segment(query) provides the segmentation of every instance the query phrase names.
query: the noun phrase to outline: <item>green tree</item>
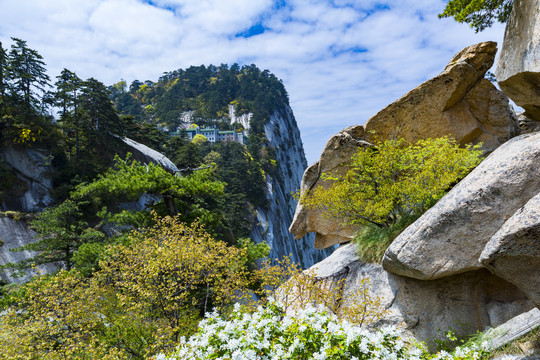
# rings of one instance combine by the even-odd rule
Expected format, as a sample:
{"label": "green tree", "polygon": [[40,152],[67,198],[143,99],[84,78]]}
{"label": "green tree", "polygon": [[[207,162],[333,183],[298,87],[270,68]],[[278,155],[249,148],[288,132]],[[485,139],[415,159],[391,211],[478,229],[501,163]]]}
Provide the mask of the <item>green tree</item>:
{"label": "green tree", "polygon": [[[61,73],[57,78],[57,82],[55,83],[56,89],[54,93],[54,104],[59,107],[60,121],[62,129],[69,144],[70,134],[74,134],[75,140],[74,149],[75,147],[75,158],[79,159],[80,147],[79,139],[81,129],[79,109],[79,98],[82,88],[82,80],[73,72],[67,69],[63,69]],[[68,149],[73,147],[68,145]]]}
{"label": "green tree", "polygon": [[67,200],[57,206],[45,210],[31,224],[38,234],[38,241],[18,248],[13,251],[22,251],[26,250],[37,251],[38,253],[35,257],[16,263],[7,264],[6,267],[17,269],[22,271],[36,265],[54,263],[67,269],[71,269],[73,265],[72,257],[74,253],[82,243],[102,241],[105,235],[101,232],[89,227],[88,223],[84,220],[84,216],[80,209],[80,204],[71,200]]}
{"label": "green tree", "polygon": [[50,78],[46,73],[45,64],[41,55],[35,50],[28,48],[26,41],[16,38],[11,39],[15,42],[11,46],[11,50],[8,57],[9,65],[10,90],[12,99],[21,99],[24,106],[25,113],[29,113],[30,110],[36,110],[41,109],[41,100],[39,95],[45,92],[45,89],[49,87]]}
{"label": "green tree", "polygon": [[360,224],[381,227],[388,227],[394,224],[404,216],[424,212],[446,193],[451,186],[463,177],[480,162],[482,152],[479,145],[460,148],[455,142],[445,138],[420,140],[416,144],[406,145],[403,140],[387,140],[372,147],[362,148],[353,156],[349,169],[344,175],[323,173],[322,177],[329,186],[320,186],[302,195],[300,200],[305,207],[319,208],[331,218],[344,219],[347,224]]}
{"label": "green tree", "polygon": [[[95,214],[105,206],[108,213],[102,213],[114,221],[119,220],[123,215],[125,220],[129,220],[130,212],[126,211],[117,214],[118,210],[115,206],[120,202],[136,201],[144,193],[158,196],[162,199],[149,207],[157,211],[160,216],[168,215],[173,216],[180,214],[182,220],[189,223],[197,220],[214,229],[221,221],[222,216],[217,210],[217,203],[223,193],[224,183],[211,180],[212,169],[206,169],[195,172],[188,176],[177,176],[169,173],[160,166],[152,163],[144,165],[136,161],[124,160],[116,155],[114,169],[110,169],[91,183],[79,185],[72,195],[72,199],[89,201]],[[135,216],[135,220],[140,222],[140,217]]]}
{"label": "green tree", "polygon": [[248,282],[245,266],[246,259],[245,251],[215,240],[198,225],[187,226],[177,219],[165,218],[150,228],[132,233],[126,244],[108,246],[99,269],[91,278],[82,277],[75,271],[61,271],[58,275],[38,277],[26,286],[25,295],[15,299],[0,319],[0,358],[22,359],[147,359],[160,352],[170,352],[175,348],[181,336],[193,333],[203,314],[213,308],[225,312],[244,289]]}
{"label": "green tree", "polygon": [[453,17],[457,22],[464,23],[468,23],[477,32],[481,31],[491,26],[495,20],[504,23],[507,21],[513,6],[514,0],[449,0],[443,12],[439,16],[440,18],[445,17]]}
{"label": "green tree", "polygon": [[196,145],[200,145],[208,141],[207,137],[201,134],[196,134],[191,141],[192,143]]}
{"label": "green tree", "polygon": [[8,59],[6,50],[3,47],[0,41],[0,116],[2,116],[4,112],[3,109],[6,95],[7,83],[7,75]]}
{"label": "green tree", "polygon": [[82,86],[81,101],[81,106],[84,111],[90,127],[93,130],[97,132],[103,132],[104,134],[111,135],[123,136],[124,129],[112,102],[109,97],[110,93],[104,84],[93,78],[91,78],[83,82]]}

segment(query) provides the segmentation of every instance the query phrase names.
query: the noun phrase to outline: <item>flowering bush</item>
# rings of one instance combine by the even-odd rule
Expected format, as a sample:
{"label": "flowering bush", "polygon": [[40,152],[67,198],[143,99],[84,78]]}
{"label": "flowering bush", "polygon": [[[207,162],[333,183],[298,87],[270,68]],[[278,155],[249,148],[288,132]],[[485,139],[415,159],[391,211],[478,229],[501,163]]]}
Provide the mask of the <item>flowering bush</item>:
{"label": "flowering bush", "polygon": [[176,352],[172,356],[158,355],[155,360],[204,360],[208,359],[225,360],[279,360],[284,359],[307,360],[346,360],[388,359],[393,360],[405,359],[418,360],[422,359],[445,360],[485,359],[485,351],[475,348],[457,348],[453,354],[442,352],[431,356],[419,345],[408,345],[400,338],[396,329],[388,327],[371,332],[335,317],[322,308],[308,307],[302,311],[297,311],[291,316],[285,314],[282,305],[272,302],[265,308],[259,307],[255,313],[242,313],[237,305],[228,320],[221,319],[215,312],[208,315],[199,325],[199,332],[187,340],[182,338]]}

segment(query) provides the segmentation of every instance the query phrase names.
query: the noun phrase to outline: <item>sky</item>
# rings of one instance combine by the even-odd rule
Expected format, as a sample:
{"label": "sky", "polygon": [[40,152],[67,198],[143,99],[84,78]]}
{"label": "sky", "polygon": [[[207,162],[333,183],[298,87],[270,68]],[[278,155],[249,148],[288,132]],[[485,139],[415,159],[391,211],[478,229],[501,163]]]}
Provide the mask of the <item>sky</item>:
{"label": "sky", "polygon": [[308,163],[317,161],[328,139],[347,126],[364,123],[380,110],[420,84],[442,71],[453,55],[468,45],[489,40],[502,44],[504,26],[500,24],[477,34],[465,24],[459,24],[450,19],[439,19],[436,15],[444,10],[445,0],[127,0],[0,0],[0,40],[6,48],[10,46],[12,37],[21,38],[44,57],[49,75],[53,79],[66,67],[82,78],[94,77],[108,85],[124,80],[129,84],[135,79],[156,81],[163,73],[193,65],[254,64],[273,73],[282,80],[288,92],[291,106],[300,129]]}

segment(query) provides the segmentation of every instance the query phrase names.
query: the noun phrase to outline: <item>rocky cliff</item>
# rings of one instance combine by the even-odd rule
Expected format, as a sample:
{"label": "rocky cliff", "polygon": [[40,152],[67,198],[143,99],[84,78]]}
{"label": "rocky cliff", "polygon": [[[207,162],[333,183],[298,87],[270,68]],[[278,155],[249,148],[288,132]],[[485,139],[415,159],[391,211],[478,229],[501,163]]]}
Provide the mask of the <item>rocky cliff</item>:
{"label": "rocky cliff", "polygon": [[[512,318],[539,306],[540,270],[539,214],[538,210],[540,185],[539,178],[540,132],[518,136],[517,118],[509,106],[507,97],[482,77],[493,63],[497,46],[490,42],[471,46],[458,53],[441,74],[414,89],[372,117],[364,126],[356,125],[345,129],[330,139],[318,162],[306,170],[302,182],[302,190],[328,185],[319,180],[322,172],[344,172],[352,154],[371,140],[373,130],[383,139],[402,137],[410,141],[449,135],[463,144],[483,142],[485,152],[490,154],[484,161],[435,205],[399,235],[386,251],[382,264],[367,264],[360,261],[354,244],[341,245],[332,255],[312,268],[317,276],[325,279],[342,278],[345,272],[344,300],[361,285],[361,280],[367,277],[372,281],[372,295],[381,297],[388,312],[378,325],[387,324],[401,325],[404,333],[423,341],[444,337],[444,331],[451,329],[459,335],[466,335],[505,323]],[[298,236],[314,230],[317,234],[316,246],[323,248],[330,245],[349,241],[357,229],[341,225],[339,219],[329,219],[321,212],[299,206],[290,230]]]}
{"label": "rocky cliff", "polygon": [[[352,156],[360,146],[364,146],[375,139],[403,138],[407,141],[415,142],[421,139],[449,136],[455,139],[461,144],[482,142],[485,152],[491,152],[518,132],[517,118],[509,105],[508,98],[484,77],[485,73],[493,64],[497,50],[496,42],[486,42],[467,47],[454,56],[440,74],[415,88],[370,118],[365,125],[355,125],[345,129],[332,137],[328,142],[318,162],[307,168],[302,181],[302,191],[321,186],[329,186],[329,182],[320,181],[321,173],[343,173]],[[342,226],[339,219],[328,219],[315,209],[308,209],[298,206],[290,231],[300,238],[313,230],[316,234],[315,246],[321,248],[350,241],[357,229]]]}
{"label": "rocky cliff", "polygon": [[292,195],[299,189],[303,173],[307,166],[306,160],[299,131],[291,109],[287,107],[274,113],[264,127],[265,134],[271,145],[276,149],[277,171],[277,176],[266,175],[266,194],[269,204],[269,208],[257,208],[257,223],[251,233],[251,237],[257,243],[265,240],[271,248],[269,259],[275,259],[290,255],[292,260],[301,264],[305,268],[309,267],[331,254],[334,249],[327,249],[319,250],[314,248],[314,234],[309,234],[296,240],[288,230],[288,225],[292,221],[297,202]]}

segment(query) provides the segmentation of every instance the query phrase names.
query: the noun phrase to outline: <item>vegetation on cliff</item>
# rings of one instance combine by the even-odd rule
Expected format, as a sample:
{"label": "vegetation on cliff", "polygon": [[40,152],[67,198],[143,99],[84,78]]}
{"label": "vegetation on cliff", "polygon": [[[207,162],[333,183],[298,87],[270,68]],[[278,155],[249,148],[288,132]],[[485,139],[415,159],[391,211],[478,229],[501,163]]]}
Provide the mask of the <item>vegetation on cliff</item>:
{"label": "vegetation on cliff", "polygon": [[[332,313],[342,318],[364,325],[377,320],[382,311],[376,300],[369,295],[367,286],[360,289],[356,301],[344,305],[340,292],[330,288],[321,287],[317,279],[288,260],[273,266],[267,264],[258,270],[250,270],[250,262],[256,252],[249,244],[241,249],[214,239],[197,223],[188,226],[178,218],[165,217],[161,219],[157,218],[154,226],[132,232],[122,243],[107,245],[96,269],[90,277],[76,268],[69,271],[63,270],[56,275],[38,276],[19,289],[4,296],[2,303],[5,312],[0,320],[0,358],[23,359],[97,359],[145,359],[157,354],[173,352],[183,336],[188,336],[196,332],[198,323],[211,309],[228,318],[234,302],[242,302],[244,313],[249,314],[259,306],[271,306],[272,298],[280,298],[287,307],[292,309],[316,302],[325,304]],[[286,292],[277,288],[288,280]]]}
{"label": "vegetation on cliff", "polygon": [[357,240],[361,247],[360,256],[369,261],[379,261],[385,249],[400,232],[434,204],[456,183],[479,163],[482,153],[480,149],[481,144],[462,148],[452,140],[445,138],[421,140],[414,144],[407,144],[402,140],[389,140],[377,142],[374,146],[360,148],[353,157],[346,174],[326,173],[321,176],[328,186],[321,186],[302,194],[300,200],[305,207],[321,209],[326,216],[344,221],[345,225],[364,225]]}

